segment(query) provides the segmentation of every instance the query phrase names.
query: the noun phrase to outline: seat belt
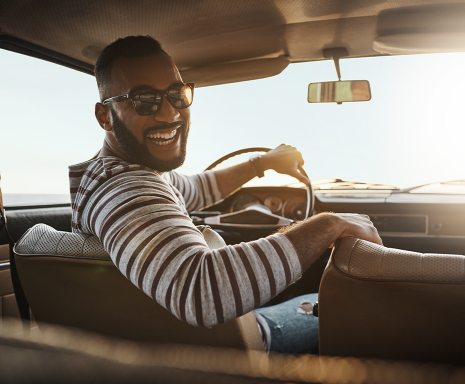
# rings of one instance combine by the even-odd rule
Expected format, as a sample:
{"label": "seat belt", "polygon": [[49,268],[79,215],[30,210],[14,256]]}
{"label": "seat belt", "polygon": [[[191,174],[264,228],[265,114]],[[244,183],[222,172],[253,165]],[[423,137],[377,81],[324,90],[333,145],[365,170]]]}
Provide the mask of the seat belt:
{"label": "seat belt", "polygon": [[8,240],[9,245],[10,267],[11,278],[16,301],[19,311],[22,322],[24,335],[28,335],[30,331],[30,312],[29,305],[20,281],[16,266],[13,248],[14,248],[14,243],[12,238],[9,233],[6,223],[6,217],[4,211],[1,190],[0,188],[0,231],[5,230]]}

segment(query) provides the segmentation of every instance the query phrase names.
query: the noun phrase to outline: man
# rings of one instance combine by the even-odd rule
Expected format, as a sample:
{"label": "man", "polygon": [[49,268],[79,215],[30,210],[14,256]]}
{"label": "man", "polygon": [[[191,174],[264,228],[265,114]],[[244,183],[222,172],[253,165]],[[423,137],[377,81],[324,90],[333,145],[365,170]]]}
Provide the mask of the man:
{"label": "man", "polygon": [[[102,242],[115,264],[128,279],[181,320],[197,326],[210,326],[231,320],[259,307],[300,278],[301,274],[339,237],[354,236],[381,244],[376,230],[366,216],[343,214],[321,214],[277,234],[256,241],[210,250],[201,232],[193,224],[188,215],[189,211],[213,204],[230,194],[258,174],[254,164],[247,162],[225,169],[188,176],[179,175],[173,170],[183,164],[190,125],[189,110],[193,94],[193,85],[184,83],[173,61],[156,40],[149,37],[133,36],[118,40],[105,48],[96,64],[95,71],[101,102],[96,104],[95,115],[100,125],[106,132],[104,144],[97,158],[69,168],[73,210],[72,231],[95,234]],[[292,335],[282,331],[276,321],[290,311],[285,307],[259,309],[256,313],[271,350],[293,353],[309,351],[317,342],[317,320],[312,316],[305,316],[307,323],[291,327]],[[293,147],[282,145],[262,157],[262,167],[291,175],[304,182],[308,182],[296,168],[303,163],[301,154]]]}

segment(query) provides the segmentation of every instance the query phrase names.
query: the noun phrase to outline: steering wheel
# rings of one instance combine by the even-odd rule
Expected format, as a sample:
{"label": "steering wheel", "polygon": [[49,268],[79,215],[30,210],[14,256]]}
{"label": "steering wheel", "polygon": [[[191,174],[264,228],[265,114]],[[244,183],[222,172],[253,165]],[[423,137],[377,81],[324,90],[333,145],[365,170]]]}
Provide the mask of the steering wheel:
{"label": "steering wheel", "polygon": [[[251,152],[267,152],[271,150],[270,148],[260,147],[254,147],[250,148],[246,148],[235,151],[228,154],[222,157],[211,164],[204,170],[206,171],[211,170],[223,162],[235,156]],[[309,181],[309,185],[306,186],[307,201],[305,218],[312,216],[314,208],[315,201],[313,189],[310,180],[302,166],[297,167],[301,173],[306,176]]]}

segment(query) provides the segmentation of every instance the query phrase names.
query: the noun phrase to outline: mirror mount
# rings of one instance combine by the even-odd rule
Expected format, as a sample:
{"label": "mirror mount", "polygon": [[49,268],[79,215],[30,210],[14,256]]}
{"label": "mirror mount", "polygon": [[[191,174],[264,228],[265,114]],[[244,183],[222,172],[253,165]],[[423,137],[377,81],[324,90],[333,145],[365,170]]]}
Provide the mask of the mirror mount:
{"label": "mirror mount", "polygon": [[341,74],[339,62],[340,58],[347,57],[349,56],[347,49],[342,47],[337,47],[339,48],[331,48],[323,49],[323,54],[324,58],[331,59],[333,60],[335,65],[338,78],[339,81],[341,81]]}
{"label": "mirror mount", "polygon": [[333,102],[340,105],[344,102],[348,102],[367,101],[371,100],[371,92],[369,82],[366,80],[355,80],[341,81],[341,73],[339,61],[342,58],[349,56],[347,48],[342,47],[338,47],[334,48],[327,48],[322,51],[325,59],[333,59],[338,77],[338,81],[334,81],[314,83],[309,84],[307,100],[310,103],[326,103]]}

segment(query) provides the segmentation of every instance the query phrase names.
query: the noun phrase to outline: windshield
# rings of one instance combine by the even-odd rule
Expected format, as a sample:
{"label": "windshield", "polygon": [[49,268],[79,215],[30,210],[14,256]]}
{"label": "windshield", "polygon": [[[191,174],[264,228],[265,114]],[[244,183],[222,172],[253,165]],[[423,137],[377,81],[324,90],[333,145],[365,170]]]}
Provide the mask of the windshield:
{"label": "windshield", "polygon": [[368,79],[371,85],[372,101],[338,104],[307,104],[307,87],[309,83],[337,79],[334,64],[330,61],[296,64],[290,65],[282,74],[268,79],[197,89],[192,114],[193,125],[191,131],[186,172],[194,172],[212,160],[239,148],[257,146],[274,147],[282,143],[294,145],[303,153],[306,171],[312,179],[330,178],[386,184],[403,188],[426,183],[465,178],[465,169],[463,101],[465,85],[462,75],[465,53],[382,57],[341,60],[342,79]]}
{"label": "windshield", "polygon": [[[311,179],[338,179],[403,188],[424,184],[465,178],[465,154],[461,146],[465,138],[462,103],[465,83],[461,76],[465,59],[465,53],[368,58],[341,60],[342,79],[365,79],[371,82],[372,100],[368,102],[337,104],[307,104],[307,85],[312,82],[337,80],[332,61],[292,64],[280,75],[265,79],[196,89],[191,112],[192,120],[186,164],[179,171],[189,174],[199,172],[226,153],[247,147],[275,147],[282,143],[294,145],[303,153],[306,170]],[[103,134],[94,117],[94,105],[98,98],[95,79],[82,73],[32,58],[0,50],[2,64],[0,106],[2,149],[0,153],[0,169],[6,205],[17,194],[61,195],[60,202],[68,199],[67,165],[84,161],[92,157],[102,144]],[[285,177],[259,179],[267,185],[286,184],[295,180]],[[339,183],[338,190],[344,185],[354,190],[354,183]]]}

